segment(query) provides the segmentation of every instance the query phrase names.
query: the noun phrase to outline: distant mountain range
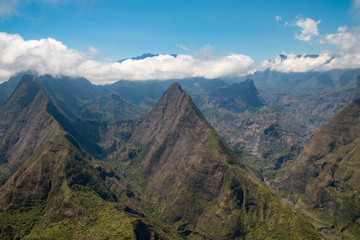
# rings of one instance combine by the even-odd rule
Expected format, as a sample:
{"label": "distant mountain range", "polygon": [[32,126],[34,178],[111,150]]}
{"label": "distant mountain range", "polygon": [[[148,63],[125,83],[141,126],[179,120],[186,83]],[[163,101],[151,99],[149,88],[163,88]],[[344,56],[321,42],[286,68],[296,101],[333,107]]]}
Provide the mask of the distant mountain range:
{"label": "distant mountain range", "polygon": [[[360,70],[334,70],[327,72],[314,72],[290,74],[267,71],[232,80],[195,78],[175,80],[131,81],[121,80],[111,85],[97,86],[82,78],[39,76],[19,74],[0,85],[0,209],[0,235],[2,239],[27,238],[90,238],[89,232],[96,232],[93,238],[164,239],[285,239],[357,238],[358,234],[358,191],[356,182],[359,177],[356,163],[357,109],[359,94]],[[283,202],[269,187],[290,203]]]}
{"label": "distant mountain range", "polygon": [[[159,54],[153,54],[149,53],[145,53],[141,55],[136,57],[128,58],[123,59],[118,61],[119,63],[120,61],[120,63],[130,59],[131,60],[143,60],[143,59],[155,57],[161,55]],[[166,54],[174,57],[177,57],[177,54]]]}
{"label": "distant mountain range", "polygon": [[[317,54],[312,54],[310,55],[295,55],[298,57],[312,58],[316,58],[320,56]],[[288,59],[288,56],[284,54],[278,54],[279,57],[283,60]]]}

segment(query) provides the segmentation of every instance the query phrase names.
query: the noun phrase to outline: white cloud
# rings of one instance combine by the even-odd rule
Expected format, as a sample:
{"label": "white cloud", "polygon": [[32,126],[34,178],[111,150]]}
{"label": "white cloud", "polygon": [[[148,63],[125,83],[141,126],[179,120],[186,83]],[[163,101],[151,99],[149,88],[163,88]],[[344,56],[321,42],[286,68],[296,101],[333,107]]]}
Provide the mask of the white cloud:
{"label": "white cloud", "polygon": [[83,76],[97,83],[105,82],[107,83],[116,81],[120,79],[138,80],[157,79],[178,79],[192,77],[196,77],[215,78],[230,75],[244,75],[249,73],[254,62],[250,57],[237,54],[231,54],[231,55],[210,60],[201,59],[188,55],[179,55],[176,57],[169,55],[161,55],[154,57],[141,60],[134,60],[130,59],[120,63],[113,63],[109,64],[90,61],[80,67],[79,71],[84,74]]}
{"label": "white cloud", "polygon": [[319,68],[320,71],[325,71],[335,69],[353,69],[360,68],[360,54],[346,54],[348,55],[339,56],[335,58],[334,58],[328,63],[324,65]]}
{"label": "white cloud", "polygon": [[360,68],[360,26],[353,27],[349,29],[345,26],[342,26],[337,29],[337,33],[332,34],[328,34],[324,37],[328,44],[334,45],[338,47],[338,52],[336,57],[332,59],[333,60],[321,68],[323,70],[327,70],[336,68],[340,69],[353,68]]}
{"label": "white cloud", "polygon": [[25,41],[19,34],[14,34],[0,33],[0,79],[4,80],[15,73],[28,70],[33,70],[41,74],[50,73],[54,75],[68,75],[73,76],[78,74],[78,67],[82,64],[97,51],[93,48],[90,48],[88,53],[82,53],[72,49],[68,49],[64,44],[51,38],[38,40],[31,40]]}
{"label": "white cloud", "polygon": [[337,33],[331,34],[326,34],[325,38],[329,44],[331,44],[336,45],[339,49],[340,54],[345,55],[343,54],[347,54],[360,53],[360,27],[354,27],[350,29],[349,30],[346,26],[342,26],[337,29]]}
{"label": "white cloud", "polygon": [[304,55],[300,56],[293,54],[285,55],[285,57],[278,56],[274,59],[265,61],[258,65],[257,69],[262,70],[269,69],[274,71],[287,72],[294,72],[321,71],[325,71],[333,69],[349,69],[360,68],[360,26],[349,28],[342,26],[338,28],[336,33],[328,34],[322,37],[318,43],[334,45],[338,48],[338,52],[334,55],[327,51],[323,51],[318,57]]}
{"label": "white cloud", "polygon": [[177,79],[193,77],[216,78],[227,76],[239,76],[268,69],[281,72],[294,72],[323,71],[333,69],[360,68],[360,27],[346,28],[348,27],[339,27],[336,33],[326,35],[321,37],[323,44],[337,45],[339,52],[335,55],[327,51],[322,52],[319,56],[314,56],[290,54],[279,55],[274,59],[255,64],[253,59],[248,56],[234,53],[221,57],[217,57],[212,54],[212,47],[208,44],[192,55],[179,55],[175,57],[170,55],[161,55],[140,60],[129,59],[122,62],[100,62],[92,60],[100,51],[90,46],[88,52],[82,52],[69,48],[62,43],[52,38],[36,40],[25,40],[18,34],[0,33],[0,82],[5,81],[13,74],[31,69],[39,74],[50,74],[56,76],[65,75],[74,77],[79,76],[85,77],[96,84],[105,84],[114,82],[121,79],[134,80],[165,79]]}
{"label": "white cloud", "polygon": [[273,71],[286,72],[286,73],[291,72],[304,72],[316,70],[319,70],[326,64],[331,60],[332,56],[330,53],[325,51],[318,56],[317,57],[311,56],[304,54],[300,56],[293,54],[289,54],[283,53],[283,57],[279,55],[274,59],[262,62],[258,68],[258,70],[264,70],[269,69]]}
{"label": "white cloud", "polygon": [[182,44],[176,44],[176,48],[177,47],[181,48],[186,51],[190,51],[190,49]]}
{"label": "white cloud", "polygon": [[318,29],[317,25],[322,21],[320,20],[316,21],[310,18],[306,18],[306,19],[299,17],[295,24],[295,25],[301,28],[301,35],[295,34],[295,39],[297,39],[303,41],[309,42],[313,36],[319,36]]}
{"label": "white cloud", "polygon": [[275,20],[277,21],[281,21],[282,19],[282,17],[280,16],[275,16]]}
{"label": "white cloud", "polygon": [[120,63],[99,62],[90,60],[99,51],[94,48],[90,47],[88,52],[84,53],[73,49],[70,49],[62,43],[52,38],[36,40],[24,40],[20,35],[14,34],[0,33],[0,77],[1,81],[5,81],[12,75],[18,72],[29,70],[33,70],[40,74],[79,76],[85,77],[94,83],[99,84],[111,83],[121,79],[136,80],[180,78],[195,77],[215,78],[225,76],[235,76],[248,74],[253,69],[254,61],[248,56],[237,54],[232,54],[222,57],[217,57],[211,56],[211,46],[206,46],[194,55],[179,55],[176,57],[169,55],[161,55],[154,57],[141,60],[127,60]]}

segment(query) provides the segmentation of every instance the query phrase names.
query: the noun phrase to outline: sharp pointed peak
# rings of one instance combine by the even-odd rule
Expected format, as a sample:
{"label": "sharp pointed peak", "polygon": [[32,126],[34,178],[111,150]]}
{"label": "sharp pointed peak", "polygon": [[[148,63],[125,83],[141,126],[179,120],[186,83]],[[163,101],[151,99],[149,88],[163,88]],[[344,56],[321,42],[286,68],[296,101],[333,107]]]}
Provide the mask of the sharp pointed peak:
{"label": "sharp pointed peak", "polygon": [[248,78],[243,82],[246,83],[251,84],[255,86],[253,79],[249,78]]}
{"label": "sharp pointed peak", "polygon": [[170,85],[157,102],[150,113],[160,109],[163,109],[160,111],[164,112],[170,109],[174,110],[174,108],[178,108],[183,104],[190,102],[192,102],[191,98],[182,88],[178,82],[174,82],[174,83]]}
{"label": "sharp pointed peak", "polygon": [[170,110],[175,110],[181,108],[181,106],[188,105],[186,104],[194,105],[190,96],[190,95],[185,92],[182,88],[178,82],[175,82],[170,85],[157,102],[153,108],[153,110],[158,110],[162,109],[161,112],[164,112]]}
{"label": "sharp pointed peak", "polygon": [[[212,128],[206,120],[198,108],[192,100],[189,94],[186,93],[181,87],[179,83],[175,82],[169,87],[147,115],[141,125],[137,128],[133,138],[135,142],[138,141],[143,143],[147,143],[153,138],[161,138],[167,136],[169,131],[173,132],[189,130],[189,128],[183,126],[202,126],[202,128]],[[182,128],[182,130],[178,129]]]}
{"label": "sharp pointed peak", "polygon": [[181,93],[185,92],[184,91],[181,86],[178,82],[175,82],[173,83],[169,86],[165,92],[166,93],[176,93],[176,92],[181,94]]}

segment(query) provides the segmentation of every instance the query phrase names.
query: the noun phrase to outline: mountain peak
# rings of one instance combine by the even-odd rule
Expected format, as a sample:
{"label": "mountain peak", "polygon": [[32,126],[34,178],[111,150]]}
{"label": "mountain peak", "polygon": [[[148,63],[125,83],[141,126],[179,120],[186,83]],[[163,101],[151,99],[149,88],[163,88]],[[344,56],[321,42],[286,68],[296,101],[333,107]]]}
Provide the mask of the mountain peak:
{"label": "mountain peak", "polygon": [[261,107],[265,105],[263,100],[260,95],[252,79],[248,79],[244,81],[239,83],[234,83],[231,85],[214,90],[209,96],[207,100],[207,104],[215,106],[229,110],[238,112],[242,112],[251,107]]}
{"label": "mountain peak", "polygon": [[[160,115],[164,116],[156,119],[157,120],[164,120],[163,117],[167,115],[172,118],[178,117],[182,114],[188,114],[191,112],[196,112],[196,116],[197,115],[201,116],[202,120],[206,122],[205,118],[202,115],[200,111],[194,103],[189,94],[186,93],[178,82],[173,82],[167,89],[164,93],[156,103],[150,112],[148,113],[147,118],[152,118],[153,115]],[[187,111],[182,111],[185,110]]]}
{"label": "mountain peak", "polygon": [[19,105],[23,108],[24,107],[31,103],[34,98],[37,94],[39,92],[40,88],[39,84],[35,81],[35,77],[33,75],[25,74],[21,79],[18,85],[14,91],[13,94],[13,98],[16,102]]}
{"label": "mountain peak", "polygon": [[251,78],[246,79],[243,83],[246,84],[247,84],[253,88],[256,88],[254,82]]}
{"label": "mountain peak", "polygon": [[[176,82],[171,85],[168,88],[153,107],[151,111],[147,114],[145,119],[143,123],[137,130],[142,137],[143,141],[154,136],[159,136],[168,132],[164,128],[160,129],[157,127],[163,125],[167,128],[173,129],[177,128],[177,124],[184,124],[190,121],[195,121],[194,116],[201,119],[201,122],[207,123],[207,122],[197,107],[193,102],[191,98],[182,88],[179,83]],[[153,135],[155,131],[157,134]]]}
{"label": "mountain peak", "polygon": [[[184,91],[178,83],[174,83],[166,91],[133,134],[124,154],[122,159],[124,170],[127,174],[128,179],[133,179],[142,184],[135,187],[141,196],[149,196],[149,203],[156,213],[166,217],[169,222],[179,226],[176,231],[182,236],[203,236],[210,239],[232,239],[250,232],[264,231],[268,224],[273,229],[273,221],[296,218],[296,224],[287,228],[277,227],[277,233],[270,233],[278,236],[289,233],[291,229],[297,229],[299,237],[303,234],[303,227],[310,230],[310,235],[317,236],[311,225],[306,225],[305,221],[295,215],[286,204],[280,201],[253,176],[244,166],[241,159],[237,157],[205,119],[188,94]],[[256,219],[251,228],[246,228],[242,225],[243,219]],[[268,212],[276,212],[278,208],[284,209],[283,213],[264,216],[264,208],[260,206],[266,206]],[[256,237],[249,234],[249,238],[264,239],[266,234]],[[215,226],[209,230],[208,225]],[[229,228],[225,227],[230,225],[235,227]],[[260,215],[264,218],[255,217]]]}
{"label": "mountain peak", "polygon": [[175,83],[171,84],[165,92],[164,95],[167,94],[175,95],[178,94],[182,94],[184,91],[181,86],[178,82],[173,82]]}
{"label": "mountain peak", "polygon": [[28,74],[24,74],[22,78],[20,80],[19,85],[21,84],[33,82],[35,78],[34,75]]}
{"label": "mountain peak", "polygon": [[155,54],[149,53],[145,53],[141,55],[136,57],[126,58],[118,61],[119,63],[123,62],[127,60],[144,60],[144,59],[156,57],[160,55],[169,55],[175,57],[177,57],[177,54]]}

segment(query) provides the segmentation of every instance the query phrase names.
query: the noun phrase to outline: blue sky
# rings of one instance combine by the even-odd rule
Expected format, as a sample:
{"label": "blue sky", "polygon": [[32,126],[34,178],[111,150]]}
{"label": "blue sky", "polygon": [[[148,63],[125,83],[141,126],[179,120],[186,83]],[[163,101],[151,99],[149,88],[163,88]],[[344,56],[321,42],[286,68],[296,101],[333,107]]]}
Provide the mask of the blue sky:
{"label": "blue sky", "polygon": [[[305,52],[310,53],[318,53],[322,50],[322,46],[314,41],[311,44],[294,39],[294,34],[300,31],[299,27],[291,26],[284,27],[285,21],[292,25],[299,16],[322,21],[318,26],[319,33],[334,33],[338,27],[343,25],[352,26],[358,24],[355,14],[351,12],[352,1],[340,0],[271,0],[250,0],[246,1],[236,0],[120,0],[58,1],[20,1],[13,15],[3,16],[0,27],[3,32],[20,34],[24,39],[54,38],[75,49],[85,51],[90,45],[102,52],[100,59],[110,58],[115,60],[139,55],[146,52],[157,53],[187,53],[176,45],[181,44],[189,48],[190,52],[197,51],[203,46],[208,45],[212,46],[214,53],[222,55],[234,52],[248,55],[258,61],[273,57],[282,52],[301,54]],[[282,21],[276,21],[274,16],[282,16]]]}
{"label": "blue sky", "polygon": [[121,59],[140,55],[144,53],[176,54],[193,55],[208,49],[212,56],[221,57],[234,53],[248,56],[256,63],[269,59],[275,58],[277,54],[282,52],[298,54],[319,54],[325,51],[329,51],[333,54],[338,54],[341,44],[336,38],[333,42],[328,41],[327,35],[338,33],[339,27],[346,26],[345,32],[351,31],[359,25],[359,16],[360,0],[354,0],[240,0],[90,0],[1,0],[0,5],[0,32],[11,34],[18,34],[25,41],[53,38],[69,48],[86,54],[89,47],[96,49],[96,54],[92,54],[92,59],[101,62],[113,62]]}

